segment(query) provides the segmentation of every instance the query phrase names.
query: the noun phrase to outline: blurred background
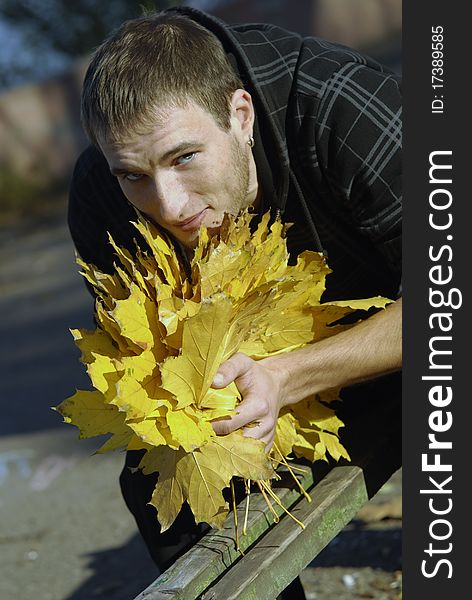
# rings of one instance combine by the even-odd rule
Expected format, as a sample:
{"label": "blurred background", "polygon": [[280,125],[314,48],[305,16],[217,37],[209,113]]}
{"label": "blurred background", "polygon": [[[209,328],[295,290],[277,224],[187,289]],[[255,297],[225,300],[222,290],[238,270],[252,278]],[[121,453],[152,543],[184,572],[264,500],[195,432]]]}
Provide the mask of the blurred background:
{"label": "blurred background", "polygon": [[[50,409],[76,390],[90,387],[68,328],[92,327],[92,303],[78,272],[66,224],[67,190],[75,160],[88,143],[80,126],[79,105],[82,80],[91,51],[123,20],[142,15],[142,11],[182,4],[205,10],[228,22],[269,22],[303,34],[323,37],[361,50],[401,74],[401,0],[199,0],[183,2],[116,0],[105,4],[90,0],[0,0],[0,315],[0,553],[0,598],[15,596],[21,600],[87,600],[92,598],[131,599],[158,575],[119,494],[118,479],[124,455],[93,456],[98,440],[78,441],[76,429],[63,424],[59,415]],[[355,521],[343,531],[304,573],[303,580],[308,598],[398,598],[401,590],[401,473],[397,473]]]}

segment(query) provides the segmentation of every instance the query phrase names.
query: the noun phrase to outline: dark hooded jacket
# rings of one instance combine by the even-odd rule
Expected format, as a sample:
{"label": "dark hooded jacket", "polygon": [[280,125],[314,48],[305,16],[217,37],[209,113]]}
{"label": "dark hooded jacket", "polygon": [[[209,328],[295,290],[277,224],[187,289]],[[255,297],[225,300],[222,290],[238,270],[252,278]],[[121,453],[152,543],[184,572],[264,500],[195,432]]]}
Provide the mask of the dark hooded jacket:
{"label": "dark hooded jacket", "polygon": [[[400,283],[401,249],[401,101],[398,77],[376,62],[348,48],[316,38],[301,36],[269,24],[247,24],[227,26],[214,17],[187,7],[179,7],[171,10],[186,14],[217,35],[254,102],[256,116],[254,153],[259,181],[263,191],[263,211],[270,207],[281,210],[284,221],[294,223],[288,234],[288,246],[293,258],[304,249],[324,250],[333,273],[328,278],[325,299],[359,298],[379,294],[396,298]],[[114,255],[108,240],[108,231],[117,243],[134,251],[137,231],[129,222],[135,219],[134,209],[128,205],[116,179],[110,174],[105,159],[96,148],[90,147],[80,157],[74,171],[70,188],[69,225],[79,256],[109,273],[113,270]]]}
{"label": "dark hooded jacket", "polygon": [[[259,181],[263,191],[263,212],[270,207],[281,211],[284,221],[295,223],[288,231],[288,246],[293,260],[304,249],[323,250],[333,271],[327,279],[326,299],[366,297],[379,294],[395,298],[400,286],[401,246],[401,146],[400,95],[398,78],[380,65],[352,50],[320,39],[307,38],[267,24],[227,26],[215,18],[190,8],[171,9],[187,14],[217,35],[253,99],[256,112],[254,153]],[[136,214],[123,195],[117,181],[110,173],[105,159],[96,148],[90,147],[80,157],[75,168],[70,189],[69,224],[73,240],[82,259],[108,272],[113,272],[114,253],[107,240],[109,231],[117,244],[134,251],[138,232],[129,222],[136,219]],[[156,483],[157,474],[144,476],[137,468],[142,453],[128,450],[120,481],[122,493],[155,562],[163,570],[204,532],[204,527],[196,526],[189,510],[183,510],[172,527],[160,534],[154,511],[147,503]],[[395,375],[346,389],[338,413],[346,426],[342,441],[352,457],[365,455],[364,443],[375,435],[385,436],[386,426],[394,421],[400,432],[400,378]],[[393,472],[400,466],[401,436],[386,439],[380,472]],[[378,489],[376,470],[364,473],[370,489]],[[286,597],[295,598],[293,589],[288,589]]]}

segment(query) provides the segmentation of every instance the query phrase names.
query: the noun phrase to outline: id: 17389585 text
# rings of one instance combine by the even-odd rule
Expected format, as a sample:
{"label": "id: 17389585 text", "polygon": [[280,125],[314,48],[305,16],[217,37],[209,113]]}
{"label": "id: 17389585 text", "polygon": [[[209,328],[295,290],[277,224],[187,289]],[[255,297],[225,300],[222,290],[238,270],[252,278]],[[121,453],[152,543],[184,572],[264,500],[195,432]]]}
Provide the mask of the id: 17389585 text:
{"label": "id: 17389585 text", "polygon": [[445,57],[444,52],[444,27],[440,25],[431,27],[431,84],[433,95],[431,106],[431,112],[434,114],[443,114],[444,112],[444,62]]}

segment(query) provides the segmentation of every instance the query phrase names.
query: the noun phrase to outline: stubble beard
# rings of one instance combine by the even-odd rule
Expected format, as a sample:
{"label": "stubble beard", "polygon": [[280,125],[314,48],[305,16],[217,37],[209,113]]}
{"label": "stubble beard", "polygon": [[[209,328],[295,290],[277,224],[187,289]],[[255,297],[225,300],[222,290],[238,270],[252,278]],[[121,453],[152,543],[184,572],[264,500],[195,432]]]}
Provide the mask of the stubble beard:
{"label": "stubble beard", "polygon": [[228,194],[226,205],[223,209],[223,213],[220,220],[214,222],[213,226],[208,226],[208,232],[210,236],[217,235],[219,232],[222,220],[225,214],[236,216],[244,209],[249,207],[251,203],[248,192],[249,188],[249,157],[244,151],[236,137],[233,137],[231,144],[231,157],[230,162],[232,170],[231,176],[231,184],[226,186],[225,194]]}
{"label": "stubble beard", "polygon": [[228,211],[233,215],[237,215],[242,209],[247,208],[250,204],[250,200],[248,196],[249,186],[249,156],[236,138],[234,137],[231,150],[231,159],[234,166],[235,190],[233,201]]}

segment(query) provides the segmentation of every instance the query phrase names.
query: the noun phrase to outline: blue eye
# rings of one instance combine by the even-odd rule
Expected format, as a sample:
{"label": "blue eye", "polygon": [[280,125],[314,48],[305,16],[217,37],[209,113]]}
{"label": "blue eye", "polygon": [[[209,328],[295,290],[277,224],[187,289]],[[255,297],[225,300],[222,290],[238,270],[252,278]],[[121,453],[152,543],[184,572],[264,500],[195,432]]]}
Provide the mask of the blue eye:
{"label": "blue eye", "polygon": [[124,175],[124,179],[128,180],[126,181],[134,182],[139,181],[143,176],[142,174],[132,173],[128,173]]}
{"label": "blue eye", "polygon": [[187,164],[193,160],[196,154],[195,152],[191,152],[183,155],[178,158],[177,157],[176,163],[180,165],[183,164]]}

